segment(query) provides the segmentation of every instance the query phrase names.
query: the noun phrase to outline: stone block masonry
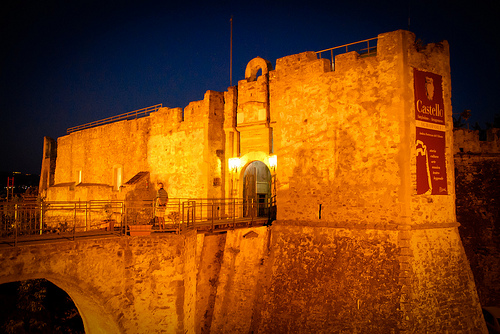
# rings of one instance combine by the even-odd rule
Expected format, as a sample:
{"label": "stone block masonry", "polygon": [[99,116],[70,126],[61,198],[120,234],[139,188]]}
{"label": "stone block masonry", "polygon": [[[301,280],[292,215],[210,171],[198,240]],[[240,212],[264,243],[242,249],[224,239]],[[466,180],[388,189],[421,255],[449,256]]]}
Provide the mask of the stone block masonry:
{"label": "stone block masonry", "polygon": [[365,333],[446,332],[451,324],[458,333],[482,333],[484,328],[479,308],[471,308],[471,301],[478,304],[471,275],[456,228],[421,229],[404,232],[411,252],[404,251],[400,230],[351,227],[296,226],[286,222],[266,227],[240,229],[220,234],[204,234],[165,235],[154,237],[111,238],[30,246],[0,248],[0,283],[37,278],[46,278],[67,292],[76,304],[88,333],[307,333]]}
{"label": "stone block masonry", "polygon": [[45,278],[67,292],[77,307],[84,323],[86,333],[150,333],[154,332],[175,333],[194,333],[196,276],[195,256],[196,252],[196,232],[182,236],[174,235],[159,237],[137,237],[121,238],[117,237],[95,240],[56,243],[14,248],[0,248],[0,283],[39,278]]}
{"label": "stone block masonry", "polygon": [[[180,256],[160,267],[155,263],[137,261],[126,270],[135,271],[149,283],[154,275],[171,275],[162,286],[177,297],[165,312],[171,330],[206,333],[336,333],[395,333],[428,332],[487,333],[472,274],[459,237],[455,208],[454,154],[449,47],[447,41],[421,46],[410,32],[401,30],[378,35],[376,52],[367,56],[352,52],[335,56],[335,66],[310,51],[277,59],[275,70],[269,62],[257,57],[247,65],[245,79],[223,93],[208,91],[202,101],[191,102],[184,110],[165,108],[141,119],[120,122],[73,133],[58,139],[54,184],[46,190],[49,199],[120,199],[130,190],[118,186],[113,178],[121,173],[124,181],[143,171],[148,171],[152,182],[163,181],[171,197],[196,198],[221,197],[270,198],[271,191],[256,192],[258,188],[272,190],[276,195],[277,215],[271,227],[229,231],[223,236],[191,237],[185,236]],[[155,318],[164,312],[152,304],[163,296],[151,299],[153,287],[143,292],[128,289],[123,298],[135,297],[131,305],[144,311],[153,305]],[[439,118],[420,118],[421,95],[431,105],[438,105]],[[257,165],[270,177],[258,184]],[[228,158],[238,158],[239,165],[229,171]],[[143,330],[128,319],[132,333]],[[269,157],[277,155],[277,168],[270,166]],[[159,269],[149,273],[151,266]]]}
{"label": "stone block masonry", "polygon": [[[58,139],[57,159],[54,184],[46,190],[47,200],[97,200],[124,199],[127,194],[120,192],[120,186],[139,172],[149,171],[152,183],[163,182],[171,197],[195,198],[222,197],[222,187],[214,185],[214,179],[222,176],[221,157],[216,154],[218,150],[223,151],[223,93],[208,91],[204,100],[190,103],[184,110],[177,108],[163,108],[147,117],[134,120],[118,122],[76,132]],[[119,169],[121,184],[117,185],[116,176],[116,169]]]}
{"label": "stone block masonry", "polygon": [[326,333],[330,332],[347,333],[397,333],[402,322],[402,313],[399,306],[400,291],[401,287],[398,280],[400,270],[398,258],[397,231],[381,231],[366,229],[343,229],[294,226],[280,224],[273,227],[267,279],[261,315],[262,321],[258,333]]}
{"label": "stone block masonry", "polygon": [[454,157],[455,163],[457,200],[456,204],[457,218],[461,225],[459,229],[465,251],[469,260],[477,288],[480,302],[484,306],[496,305],[500,304],[500,207],[499,203],[500,193],[500,129],[494,128],[488,130],[484,141],[479,140],[479,131],[460,129],[454,130],[455,140]]}

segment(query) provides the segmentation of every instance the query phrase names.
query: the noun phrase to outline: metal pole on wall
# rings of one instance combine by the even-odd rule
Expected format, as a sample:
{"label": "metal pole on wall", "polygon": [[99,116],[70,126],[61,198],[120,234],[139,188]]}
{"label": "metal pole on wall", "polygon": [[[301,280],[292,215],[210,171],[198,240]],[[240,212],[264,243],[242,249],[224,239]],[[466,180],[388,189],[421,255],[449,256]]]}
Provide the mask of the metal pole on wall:
{"label": "metal pole on wall", "polygon": [[43,232],[44,215],[44,203],[42,199],[40,202],[40,236]]}
{"label": "metal pole on wall", "polygon": [[[75,240],[76,226],[77,207],[77,204],[75,201],[74,206],[74,218],[73,235],[73,241]],[[79,202],[77,203],[79,204],[81,203]]]}
{"label": "metal pole on wall", "polygon": [[17,247],[18,231],[18,216],[17,218],[18,212],[18,204],[15,204],[14,209],[14,215],[15,233],[15,247]]}

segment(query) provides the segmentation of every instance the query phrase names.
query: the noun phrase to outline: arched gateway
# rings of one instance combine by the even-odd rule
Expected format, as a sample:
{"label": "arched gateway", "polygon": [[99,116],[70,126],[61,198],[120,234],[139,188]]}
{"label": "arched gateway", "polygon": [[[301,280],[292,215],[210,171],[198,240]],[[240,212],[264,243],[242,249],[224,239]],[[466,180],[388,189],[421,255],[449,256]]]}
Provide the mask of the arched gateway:
{"label": "arched gateway", "polygon": [[[261,217],[265,216],[268,217],[270,213],[272,195],[271,190],[272,180],[271,173],[267,165],[260,161],[252,161],[246,168],[243,175],[243,197],[246,203],[253,204],[254,211],[254,215]],[[243,207],[245,208],[244,216],[249,216],[250,214],[248,205]]]}

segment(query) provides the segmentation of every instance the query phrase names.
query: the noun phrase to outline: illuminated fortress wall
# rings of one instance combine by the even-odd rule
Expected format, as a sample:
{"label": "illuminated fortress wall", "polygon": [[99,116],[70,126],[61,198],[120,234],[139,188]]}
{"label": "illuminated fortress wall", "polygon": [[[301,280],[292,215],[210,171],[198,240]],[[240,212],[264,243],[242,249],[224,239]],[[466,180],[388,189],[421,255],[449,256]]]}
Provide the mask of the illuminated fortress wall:
{"label": "illuminated fortress wall", "polygon": [[[351,332],[389,333],[394,331],[443,332],[451,327],[458,331],[485,330],[471,270],[459,237],[455,208],[451,90],[448,43],[418,45],[413,34],[403,30],[379,35],[376,56],[362,57],[354,51],[335,57],[335,71],[330,71],[329,64],[310,52],[277,59],[276,69],[269,74],[270,105],[278,163],[277,220],[273,226],[271,253],[273,264],[268,277],[261,325],[268,333],[286,328],[304,332],[320,332],[324,328],[336,328]],[[423,74],[427,85],[437,82],[432,87],[418,86],[416,77]],[[422,99],[417,93],[425,88],[428,95]],[[438,100],[440,104],[424,103],[425,99]]]}
{"label": "illuminated fortress wall", "polygon": [[[259,161],[270,168],[269,155],[276,154],[277,219],[270,228],[258,230],[252,241],[234,230],[221,240],[198,238],[197,306],[194,333],[202,328],[221,333],[319,332],[422,333],[486,331],[471,270],[460,240],[455,213],[455,196],[450,69],[448,42],[422,46],[415,42],[415,36],[405,30],[378,35],[376,55],[365,56],[352,52],[335,56],[335,71],[327,59],[318,59],[313,51],[277,59],[275,69],[261,57],[249,62],[244,79],[224,93],[207,92],[203,101],[194,102],[184,109],[184,122],[181,109],[163,109],[142,119],[120,122],[71,134],[58,139],[55,183],[47,192],[49,199],[119,199],[127,192],[114,190],[115,169],[122,167],[123,182],[141,171],[148,171],[152,182],[164,181],[171,197],[242,197],[245,172],[252,162]],[[240,166],[232,172],[226,170],[230,157],[240,157]],[[77,180],[81,169],[82,185],[67,185]]]}
{"label": "illuminated fortress wall", "polygon": [[431,197],[416,195],[414,185],[416,174],[415,131],[416,125],[413,101],[413,68],[439,74],[443,79],[445,109],[447,110],[445,130],[448,149],[452,144],[452,126],[450,92],[450,75],[447,44],[428,46],[425,50],[417,51],[412,34],[398,33],[380,34],[378,41],[377,56],[361,57],[355,52],[336,56],[335,71],[330,71],[324,59],[318,59],[314,53],[305,53],[278,59],[275,71],[271,72],[270,81],[271,109],[277,120],[274,133],[279,165],[278,209],[280,220],[297,220],[326,225],[349,222],[355,224],[414,224],[454,222],[453,162],[451,149],[446,152],[449,195],[432,197],[432,203],[427,203]]}
{"label": "illuminated fortress wall", "polygon": [[[163,108],[147,117],[113,123],[72,133],[57,140],[57,157],[54,186],[48,188],[47,200],[65,200],[124,199],[126,193],[118,190],[117,184],[122,185],[139,172],[149,171],[153,189],[157,182],[163,182],[171,197],[222,197],[223,193],[221,186],[214,186],[213,178],[221,177],[221,158],[215,152],[223,149],[222,119],[223,115],[223,93],[208,91],[204,100],[190,103],[184,110],[177,108],[173,109]],[[121,173],[120,180],[117,180],[117,173]]]}

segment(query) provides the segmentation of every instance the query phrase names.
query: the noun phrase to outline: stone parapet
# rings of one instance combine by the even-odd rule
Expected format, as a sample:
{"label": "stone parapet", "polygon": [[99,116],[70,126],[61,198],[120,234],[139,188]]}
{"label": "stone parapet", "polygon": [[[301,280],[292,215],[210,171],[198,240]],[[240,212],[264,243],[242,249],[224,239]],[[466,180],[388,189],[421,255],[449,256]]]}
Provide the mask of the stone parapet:
{"label": "stone parapet", "polygon": [[454,143],[453,150],[454,154],[462,153],[483,154],[500,154],[500,128],[492,128],[484,131],[486,132],[484,138],[486,140],[480,140],[480,130],[471,130],[458,128],[460,129],[454,129]]}

